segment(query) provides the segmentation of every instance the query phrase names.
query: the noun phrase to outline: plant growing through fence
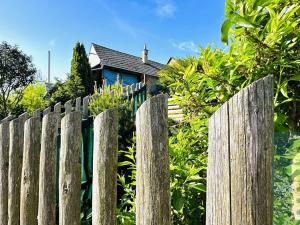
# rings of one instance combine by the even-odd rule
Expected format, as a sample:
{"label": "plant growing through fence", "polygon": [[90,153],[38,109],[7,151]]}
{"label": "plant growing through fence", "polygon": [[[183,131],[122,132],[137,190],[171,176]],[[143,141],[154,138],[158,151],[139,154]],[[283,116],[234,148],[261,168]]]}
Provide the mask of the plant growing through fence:
{"label": "plant growing through fence", "polygon": [[[192,165],[201,170],[197,173],[203,179],[201,184],[205,185],[205,176],[207,141],[207,119],[225,102],[242,88],[262,77],[273,74],[275,81],[274,89],[275,97],[275,131],[288,132],[286,140],[292,138],[291,131],[300,132],[300,114],[298,109],[300,105],[299,89],[300,79],[299,52],[300,2],[295,0],[289,1],[282,0],[274,1],[259,1],[245,0],[239,1],[227,0],[226,5],[225,20],[222,29],[222,39],[230,44],[226,52],[211,47],[201,48],[199,57],[190,57],[176,60],[165,70],[161,72],[161,80],[169,89],[172,98],[183,110],[185,117],[183,123],[178,126],[178,131],[173,134],[170,140],[170,150],[178,149],[171,158],[173,166],[181,165],[180,160],[172,160],[176,158],[180,159],[180,155],[186,152],[188,161],[185,165]],[[187,199],[181,198],[182,211],[175,216],[174,224],[193,224],[189,213],[199,210],[200,214],[194,215],[202,218],[205,212],[204,203],[206,198],[202,195],[201,199],[203,204],[185,210],[186,205],[194,205],[194,198]],[[281,156],[289,149],[280,147],[276,149],[275,165],[280,167],[283,171],[275,173],[285,174],[288,169],[279,166],[285,164],[286,158]],[[288,209],[283,213],[279,204],[274,204],[275,220],[282,221],[288,218]],[[275,191],[285,186],[284,181],[279,180],[277,175],[275,179]],[[187,172],[189,168],[182,168]],[[201,190],[196,194],[201,195]],[[287,202],[288,195],[286,200],[280,202]],[[278,224],[282,223],[274,221]],[[187,144],[190,150],[186,147]]]}
{"label": "plant growing through fence", "polygon": [[117,213],[118,221],[122,224],[134,224],[135,218],[134,213],[135,209],[134,205],[135,195],[135,146],[134,131],[135,129],[133,113],[133,101],[128,99],[125,94],[123,86],[118,81],[114,85],[110,86],[103,85],[101,93],[96,90],[92,96],[89,105],[89,110],[91,115],[95,116],[108,109],[117,108],[119,113],[119,129],[118,156],[119,160],[118,167],[118,206]]}

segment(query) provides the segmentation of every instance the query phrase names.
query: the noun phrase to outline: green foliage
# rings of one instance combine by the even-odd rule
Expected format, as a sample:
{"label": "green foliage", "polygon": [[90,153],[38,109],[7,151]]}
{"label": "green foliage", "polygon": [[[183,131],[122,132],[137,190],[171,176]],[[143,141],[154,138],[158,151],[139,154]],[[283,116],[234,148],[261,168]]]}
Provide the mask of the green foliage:
{"label": "green foliage", "polygon": [[75,99],[80,96],[84,96],[85,91],[84,90],[84,86],[82,85],[81,78],[77,76],[71,77],[69,74],[68,77],[66,81],[64,82],[59,81],[61,80],[57,80],[48,96],[49,100],[52,105],[58,103],[56,102],[60,102],[63,104],[67,101],[71,99]]}
{"label": "green foliage", "polygon": [[91,115],[96,116],[100,113],[103,112],[108,109],[117,108],[123,108],[129,105],[128,101],[125,97],[123,86],[118,82],[111,86],[103,86],[102,91],[100,94],[96,89],[95,92],[92,96],[92,100],[90,101],[89,108]]}
{"label": "green foliage", "polygon": [[123,150],[119,150],[119,156],[122,160],[118,164],[119,168],[125,169],[125,173],[122,174],[118,173],[118,185],[122,188],[124,192],[120,199],[120,202],[118,208],[118,212],[117,216],[118,224],[127,225],[135,225],[135,203],[136,195],[135,197],[136,183],[136,164],[135,155],[136,151],[135,146],[135,138],[131,147],[128,147],[126,151]]}
{"label": "green foliage", "polygon": [[10,112],[15,112],[22,97],[23,91],[26,85],[34,81],[34,77],[36,73],[36,69],[32,62],[32,59],[24,53],[16,46],[12,46],[5,42],[1,42],[0,45],[0,118],[6,117]]}
{"label": "green foliage", "polygon": [[135,129],[133,118],[133,101],[127,99],[124,93],[123,86],[117,81],[113,86],[103,86],[100,94],[96,89],[89,104],[89,111],[94,117],[108,109],[116,108],[119,112],[119,121],[118,162],[118,207],[117,216],[118,224],[127,225],[135,225],[135,183],[136,179],[135,152],[135,140],[133,136]]}
{"label": "green foliage", "polygon": [[[275,78],[275,99],[276,115],[275,113],[276,130],[285,131],[296,131],[300,129],[300,114],[299,110],[300,104],[300,90],[299,86],[300,78],[299,62],[300,54],[300,28],[300,4],[298,0],[278,0],[274,1],[264,0],[252,0],[234,1],[228,0],[226,3],[226,19],[223,25],[222,36],[226,43],[228,39],[228,35],[231,35],[231,39],[230,54],[234,53],[234,59],[241,65],[236,69],[241,69],[248,80],[255,80],[269,74],[273,74]],[[227,29],[229,20],[234,29]]]}
{"label": "green foliage", "polygon": [[71,72],[68,76],[66,81],[64,82],[57,80],[54,86],[48,96],[51,104],[54,104],[58,102],[64,103],[70,99],[74,99],[78,97],[84,97],[87,95],[92,93],[93,89],[91,70],[85,50],[84,45],[77,42],[73,50],[73,55],[71,63]]}
{"label": "green foliage", "polygon": [[78,42],[77,42],[73,50],[73,57],[71,63],[71,70],[70,79],[76,79],[80,78],[83,86],[84,86],[84,94],[82,95],[87,95],[92,93],[93,89],[92,73],[88,58],[86,54],[85,48],[83,44]]}
{"label": "green foliage", "polygon": [[[275,122],[275,130],[288,132],[300,131],[300,76],[299,60],[300,52],[299,30],[300,1],[288,1],[278,0],[274,1],[260,0],[227,0],[225,10],[225,20],[221,30],[221,37],[223,41],[230,44],[227,52],[218,49],[214,49],[210,47],[202,48],[199,57],[190,57],[174,60],[168,68],[160,73],[161,80],[169,89],[170,94],[176,104],[182,108],[185,115],[183,122],[175,128],[170,139],[172,191],[172,210],[174,224],[194,224],[195,217],[204,221],[205,207],[205,196],[203,192],[205,184],[205,178],[207,150],[207,126],[208,118],[225,102],[240,90],[256,80],[266,76],[272,74],[275,80],[274,88]],[[185,194],[187,188],[186,182],[189,175],[198,177],[196,183],[200,188],[192,190],[200,197],[185,198]],[[277,147],[274,165],[279,168],[289,150],[281,147]],[[274,215],[277,214],[277,221],[287,219],[290,213],[279,206],[279,201],[275,200]],[[276,173],[281,173],[280,178],[275,178],[275,190],[282,190],[286,187],[284,182],[281,178],[287,173],[285,166],[284,168]],[[281,194],[283,202],[287,202],[289,196]],[[184,206],[189,206],[186,211]],[[196,213],[191,216],[191,211]]]}
{"label": "green foliage", "polygon": [[46,91],[46,86],[41,83],[37,82],[37,83],[27,85],[25,89],[24,88],[23,96],[20,102],[20,105],[23,106],[23,109],[30,114],[36,110],[37,109],[44,109],[47,105],[47,103],[45,99]]}
{"label": "green foliage", "polygon": [[299,147],[296,143],[300,143],[300,137],[299,133],[291,133],[283,132],[285,133],[276,132],[274,138],[274,150],[275,152],[273,165],[274,169],[273,182],[274,182],[273,193],[274,198],[273,201],[273,223],[277,225],[297,225],[300,223],[295,221],[293,211],[294,204],[293,197],[293,190],[297,190],[292,187],[294,176],[292,168],[296,166],[292,164],[295,157],[299,154]]}

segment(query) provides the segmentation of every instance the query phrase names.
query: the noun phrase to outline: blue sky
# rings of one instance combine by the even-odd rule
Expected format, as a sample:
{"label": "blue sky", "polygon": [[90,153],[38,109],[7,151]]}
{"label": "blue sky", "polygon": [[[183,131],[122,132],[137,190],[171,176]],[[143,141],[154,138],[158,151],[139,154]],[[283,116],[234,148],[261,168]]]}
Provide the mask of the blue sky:
{"label": "blue sky", "polygon": [[204,47],[211,43],[216,47],[225,47],[220,40],[220,28],[223,20],[224,10],[224,0],[94,0],[53,0],[49,1],[37,0],[0,0],[0,42],[5,41],[17,45],[26,53],[33,57],[33,61],[41,73],[43,80],[47,75],[47,51],[51,50],[52,59],[51,68],[51,76],[63,79],[68,71],[69,73],[72,50],[76,41],[84,42],[88,54],[92,42],[135,55],[140,56],[145,42],[148,46],[150,59],[165,63],[170,56],[177,57],[197,54],[199,44]]}

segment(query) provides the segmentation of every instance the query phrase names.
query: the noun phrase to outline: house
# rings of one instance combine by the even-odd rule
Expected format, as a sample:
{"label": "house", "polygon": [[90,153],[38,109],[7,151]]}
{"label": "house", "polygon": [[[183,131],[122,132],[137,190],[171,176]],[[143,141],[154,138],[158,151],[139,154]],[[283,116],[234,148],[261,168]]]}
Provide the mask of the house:
{"label": "house", "polygon": [[99,86],[102,86],[104,79],[106,82],[106,84],[110,85],[114,84],[118,80],[124,85],[130,85],[135,83],[142,82],[147,85],[148,92],[155,92],[155,85],[158,78],[158,71],[164,68],[165,65],[148,59],[148,50],[145,44],[144,49],[142,52],[142,57],[139,57],[118,51],[99,45],[93,43],[90,50],[89,57],[89,62],[91,66],[93,73],[93,77]]}

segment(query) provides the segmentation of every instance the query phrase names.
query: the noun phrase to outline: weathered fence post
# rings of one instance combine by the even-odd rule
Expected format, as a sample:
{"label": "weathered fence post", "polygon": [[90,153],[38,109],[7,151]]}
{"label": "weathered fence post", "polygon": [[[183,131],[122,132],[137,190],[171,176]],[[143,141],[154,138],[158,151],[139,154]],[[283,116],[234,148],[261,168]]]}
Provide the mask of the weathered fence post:
{"label": "weathered fence post", "polygon": [[82,111],[83,109],[83,117],[84,119],[88,118],[88,107],[90,96],[87,96],[83,98],[83,104],[82,109],[83,107]]}
{"label": "weathered fence post", "polygon": [[21,177],[22,172],[23,150],[24,124],[28,117],[28,113],[24,113],[16,119],[10,122],[10,136],[9,155],[9,159],[8,182],[8,225],[20,225],[20,199]]}
{"label": "weathered fence post", "polygon": [[71,112],[72,110],[72,100],[70,100],[66,102],[64,106],[65,108],[65,114],[67,114]]}
{"label": "weathered fence post", "polygon": [[167,95],[159,95],[147,100],[139,109],[136,114],[137,140],[137,151],[136,155],[137,161],[137,175],[136,198],[136,224],[139,225],[171,225],[170,214],[170,185],[169,164],[168,141],[167,103]]}
{"label": "weathered fence post", "polygon": [[273,79],[271,75],[255,82],[245,89],[242,90],[226,103],[210,118],[209,125],[208,173],[207,178],[207,198],[206,225],[238,225],[242,224],[253,225],[272,225],[272,147],[273,125]]}
{"label": "weathered fence post", "polygon": [[108,110],[98,115],[94,121],[94,135],[93,170],[93,183],[92,206],[92,223],[95,225],[116,225],[117,192],[117,164],[118,134],[118,111],[115,109],[111,110]]}
{"label": "weathered fence post", "polygon": [[80,225],[80,201],[81,179],[81,112],[76,111],[68,113],[62,120],[61,125],[61,143],[60,158],[59,181],[59,225]]}
{"label": "weathered fence post", "polygon": [[4,121],[4,122],[0,124],[0,225],[7,225],[8,221],[8,175],[9,155],[9,140],[10,142],[9,135],[9,121]]}
{"label": "weathered fence post", "polygon": [[57,133],[59,117],[60,115],[54,112],[48,112],[48,114],[44,115],[42,123],[41,151],[40,156],[39,182],[39,194],[38,217],[38,225],[56,225],[56,215],[55,211],[56,207],[56,161]]}
{"label": "weathered fence post", "polygon": [[32,117],[25,122],[24,131],[23,165],[22,170],[21,190],[20,209],[20,224],[25,225],[32,225],[37,224],[38,206],[38,193],[39,173],[40,151],[40,136],[41,126],[40,117]]}

